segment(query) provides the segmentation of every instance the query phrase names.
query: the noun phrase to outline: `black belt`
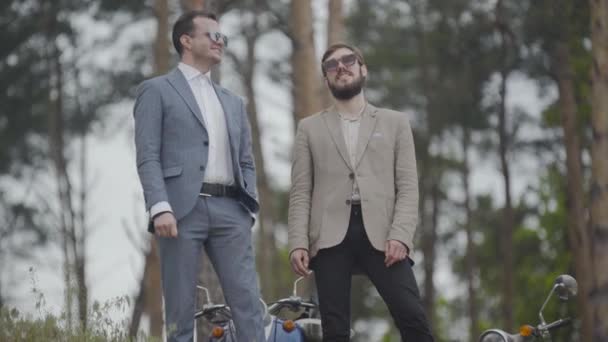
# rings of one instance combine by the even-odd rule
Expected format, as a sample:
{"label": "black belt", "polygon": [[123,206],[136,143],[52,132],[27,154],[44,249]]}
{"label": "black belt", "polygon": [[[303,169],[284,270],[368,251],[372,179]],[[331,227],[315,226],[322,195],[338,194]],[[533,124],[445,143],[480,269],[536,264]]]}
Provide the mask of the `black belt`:
{"label": "black belt", "polygon": [[230,197],[236,198],[238,194],[238,188],[235,186],[229,186],[221,184],[203,183],[200,192],[200,196]]}

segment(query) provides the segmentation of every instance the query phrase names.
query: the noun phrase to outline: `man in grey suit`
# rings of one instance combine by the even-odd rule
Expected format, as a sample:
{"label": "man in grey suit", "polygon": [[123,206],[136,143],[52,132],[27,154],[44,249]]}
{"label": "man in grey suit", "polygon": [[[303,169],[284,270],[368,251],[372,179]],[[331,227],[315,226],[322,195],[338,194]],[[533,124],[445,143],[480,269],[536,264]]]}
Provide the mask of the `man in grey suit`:
{"label": "man in grey suit", "polygon": [[174,45],[181,58],[179,66],[168,74],[145,81],[140,85],[134,109],[136,157],[138,171],[151,221],[149,230],[155,233],[159,243],[167,336],[169,341],[192,341],[196,285],[200,254],[203,246],[218,275],[227,303],[231,309],[239,341],[264,341],[263,320],[252,245],[251,229],[255,214],[259,209],[256,191],[256,178],[252,152],[250,128],[243,100],[210,80],[210,68],[220,62],[227,42],[226,36],[219,32],[217,19],[214,14],[202,11],[184,13],[174,25],[172,37]]}

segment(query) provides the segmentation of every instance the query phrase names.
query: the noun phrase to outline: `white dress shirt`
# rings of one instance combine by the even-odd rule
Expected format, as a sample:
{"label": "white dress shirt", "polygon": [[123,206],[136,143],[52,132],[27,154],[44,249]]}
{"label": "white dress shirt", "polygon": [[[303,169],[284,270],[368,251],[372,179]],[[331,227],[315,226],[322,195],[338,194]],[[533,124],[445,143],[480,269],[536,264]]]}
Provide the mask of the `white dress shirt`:
{"label": "white dress shirt", "polygon": [[[188,83],[201,112],[209,140],[208,151],[208,158],[203,181],[207,183],[230,185],[234,184],[234,174],[231,155],[229,139],[226,122],[225,114],[210,79],[210,72],[203,74],[197,69],[187,64],[180,62],[177,68],[182,72]],[[151,218],[160,212],[172,211],[170,204],[166,200],[153,205],[150,210]]]}

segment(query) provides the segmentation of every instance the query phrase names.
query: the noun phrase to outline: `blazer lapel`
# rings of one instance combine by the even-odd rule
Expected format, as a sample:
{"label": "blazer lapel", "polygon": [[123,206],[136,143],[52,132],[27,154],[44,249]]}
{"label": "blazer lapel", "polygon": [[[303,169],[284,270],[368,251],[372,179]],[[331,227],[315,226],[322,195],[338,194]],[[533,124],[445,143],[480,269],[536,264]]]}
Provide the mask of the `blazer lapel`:
{"label": "blazer lapel", "polygon": [[190,110],[204,128],[206,129],[203,118],[198,105],[195,99],[191,89],[181,71],[176,68],[168,75],[168,81],[174,88],[187,105]]}
{"label": "blazer lapel", "polygon": [[238,135],[238,127],[236,127],[237,123],[233,117],[234,113],[230,110],[229,103],[230,98],[229,97],[225,90],[213,82],[211,82],[213,86],[215,92],[224,112],[224,115],[230,143],[231,153],[234,159],[236,152],[236,145],[235,140]]}
{"label": "blazer lapel", "polygon": [[364,113],[361,119],[361,124],[359,129],[356,158],[355,161],[354,169],[356,169],[365,151],[375,127],[377,118],[376,117],[377,108],[368,103],[364,109]]}
{"label": "blazer lapel", "polygon": [[351,164],[344,139],[344,135],[342,130],[341,123],[339,116],[333,105],[323,113],[324,120],[327,126],[330,133],[332,139],[339,153],[347,165],[352,169],[354,169]]}

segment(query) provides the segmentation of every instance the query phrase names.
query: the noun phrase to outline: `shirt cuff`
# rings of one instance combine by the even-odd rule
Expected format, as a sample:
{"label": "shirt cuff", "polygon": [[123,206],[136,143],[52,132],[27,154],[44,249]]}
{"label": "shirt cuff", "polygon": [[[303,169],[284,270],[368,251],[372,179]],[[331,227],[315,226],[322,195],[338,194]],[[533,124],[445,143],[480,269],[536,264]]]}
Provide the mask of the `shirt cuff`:
{"label": "shirt cuff", "polygon": [[153,205],[150,209],[150,218],[154,217],[160,213],[165,212],[173,212],[171,207],[169,203],[166,201],[162,201]]}

